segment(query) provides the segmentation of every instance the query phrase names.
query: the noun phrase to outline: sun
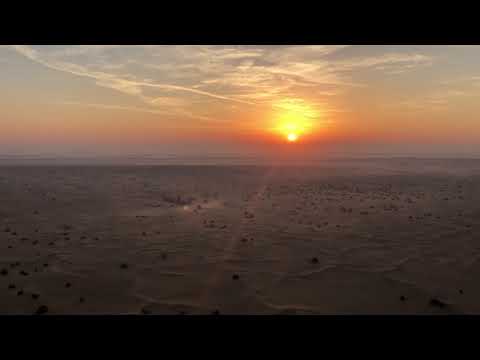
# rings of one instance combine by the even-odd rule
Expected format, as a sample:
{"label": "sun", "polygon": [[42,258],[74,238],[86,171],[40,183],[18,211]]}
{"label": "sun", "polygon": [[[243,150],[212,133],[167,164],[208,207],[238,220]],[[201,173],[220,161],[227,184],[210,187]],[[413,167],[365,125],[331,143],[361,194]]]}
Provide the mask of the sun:
{"label": "sun", "polygon": [[290,142],[296,142],[298,138],[298,135],[294,133],[289,133],[287,136],[287,140]]}
{"label": "sun", "polygon": [[280,135],[290,143],[294,143],[299,141],[301,135],[306,133],[307,128],[301,120],[295,119],[289,119],[289,121],[284,121],[279,123],[276,128],[276,132]]}
{"label": "sun", "polygon": [[272,126],[271,128],[277,137],[280,136],[280,139],[289,143],[294,143],[306,140],[309,135],[314,131],[314,124],[318,121],[320,114],[319,110],[305,101],[300,99],[294,99],[288,98],[276,102],[273,105],[275,109],[271,117]]}

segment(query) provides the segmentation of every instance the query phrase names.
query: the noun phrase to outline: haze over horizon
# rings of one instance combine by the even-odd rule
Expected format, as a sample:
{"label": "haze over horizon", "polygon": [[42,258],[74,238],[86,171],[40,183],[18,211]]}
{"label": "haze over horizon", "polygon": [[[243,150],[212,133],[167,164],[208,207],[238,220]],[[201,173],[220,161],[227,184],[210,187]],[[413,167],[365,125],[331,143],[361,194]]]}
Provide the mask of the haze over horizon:
{"label": "haze over horizon", "polygon": [[22,46],[0,46],[0,102],[2,109],[0,140],[0,156],[104,157],[109,156],[223,156],[317,159],[335,154],[342,156],[480,157],[479,123],[480,105],[480,46],[171,46]]}

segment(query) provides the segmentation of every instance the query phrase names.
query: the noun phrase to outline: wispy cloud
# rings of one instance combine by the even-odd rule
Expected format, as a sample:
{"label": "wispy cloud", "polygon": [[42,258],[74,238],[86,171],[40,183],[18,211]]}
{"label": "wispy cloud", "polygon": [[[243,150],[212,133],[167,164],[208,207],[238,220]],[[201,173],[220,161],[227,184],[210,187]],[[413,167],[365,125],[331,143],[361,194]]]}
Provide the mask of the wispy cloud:
{"label": "wispy cloud", "polygon": [[344,45],[334,46],[148,46],[81,46],[44,48],[19,45],[12,47],[16,52],[43,66],[77,76],[91,78],[97,85],[127,94],[141,101],[144,106],[138,109],[156,111],[161,107],[164,113],[177,114],[181,111],[195,113],[193,97],[202,97],[217,101],[220,107],[230,103],[248,106],[264,106],[275,108],[277,104],[290,99],[302,99],[315,114],[315,104],[325,98],[338,96],[351,86],[366,86],[354,79],[353,72],[360,69],[399,73],[432,64],[432,57],[417,53],[389,53],[373,56],[352,57],[341,60],[331,58],[349,47]]}
{"label": "wispy cloud", "polygon": [[79,76],[88,77],[96,80],[98,85],[114,89],[132,95],[142,95],[141,87],[159,88],[157,89],[180,91],[193,93],[218,99],[249,104],[248,102],[238,99],[188,87],[170,84],[148,82],[146,81],[137,81],[123,78],[114,74],[98,71],[89,70],[86,66],[57,60],[51,57],[44,57],[35,50],[30,47],[22,45],[14,45],[14,49],[31,60],[50,68]]}
{"label": "wispy cloud", "polygon": [[[56,104],[61,105],[66,105],[86,107],[111,110],[129,111],[147,113],[165,116],[172,116],[172,111],[159,110],[129,106],[125,106],[108,104],[90,103],[86,103],[71,101],[57,102]],[[214,120],[206,116],[202,116],[198,114],[193,114],[189,112],[179,109],[176,111],[176,115],[183,117],[206,121],[212,121]]]}
{"label": "wispy cloud", "polygon": [[420,66],[432,65],[432,58],[423,54],[413,53],[388,53],[382,55],[369,57],[355,58],[339,62],[334,65],[334,68],[340,71],[354,70],[360,68],[366,68],[371,67],[380,70],[386,70],[394,67],[398,70],[411,69]]}
{"label": "wispy cloud", "polygon": [[392,104],[389,107],[405,110],[417,110],[430,112],[441,111],[445,111],[460,98],[474,96],[469,92],[456,89],[441,89],[429,92],[421,96],[417,96],[407,100],[399,101],[398,103]]}

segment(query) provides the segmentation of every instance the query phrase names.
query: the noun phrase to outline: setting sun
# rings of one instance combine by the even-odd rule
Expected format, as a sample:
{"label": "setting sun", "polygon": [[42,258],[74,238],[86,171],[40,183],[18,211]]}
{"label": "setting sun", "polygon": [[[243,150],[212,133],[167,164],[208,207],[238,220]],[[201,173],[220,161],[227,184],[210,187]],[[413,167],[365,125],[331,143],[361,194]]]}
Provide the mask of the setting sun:
{"label": "setting sun", "polygon": [[287,98],[274,104],[278,110],[272,117],[274,123],[273,130],[284,139],[291,143],[297,142],[301,136],[311,133],[314,129],[313,124],[319,120],[319,111],[306,102],[298,99],[293,99]]}
{"label": "setting sun", "polygon": [[302,135],[306,134],[309,129],[309,125],[303,119],[299,118],[300,119],[292,119],[287,122],[280,122],[276,128],[276,132],[289,142],[292,143],[297,142]]}
{"label": "setting sun", "polygon": [[287,140],[290,142],[296,142],[298,138],[298,136],[297,135],[293,133],[289,133],[287,136]]}

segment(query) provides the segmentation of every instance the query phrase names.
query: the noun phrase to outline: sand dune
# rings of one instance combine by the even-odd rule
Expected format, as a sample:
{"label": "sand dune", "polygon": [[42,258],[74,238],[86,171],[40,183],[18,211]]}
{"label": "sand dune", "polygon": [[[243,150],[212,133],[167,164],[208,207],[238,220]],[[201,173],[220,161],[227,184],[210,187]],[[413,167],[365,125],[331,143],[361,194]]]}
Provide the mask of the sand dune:
{"label": "sand dune", "polygon": [[6,166],[0,167],[0,313],[7,314],[207,314],[313,314],[412,313],[480,313],[480,294],[476,285],[480,276],[480,161],[403,160],[337,161],[306,167],[273,166]]}

